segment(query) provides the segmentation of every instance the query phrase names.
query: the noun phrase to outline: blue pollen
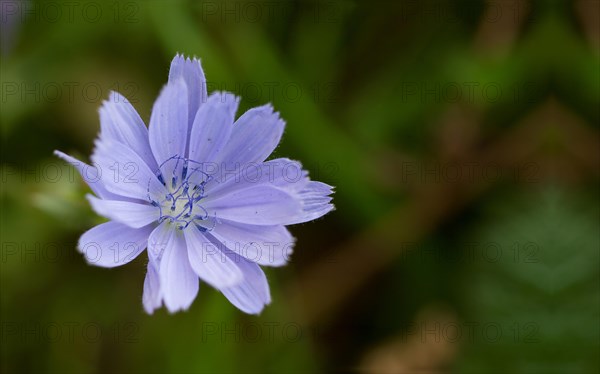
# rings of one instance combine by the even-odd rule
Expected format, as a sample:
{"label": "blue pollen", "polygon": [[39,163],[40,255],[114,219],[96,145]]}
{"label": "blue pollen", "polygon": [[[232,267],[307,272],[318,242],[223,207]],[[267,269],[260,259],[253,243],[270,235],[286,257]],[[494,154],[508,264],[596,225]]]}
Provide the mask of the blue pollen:
{"label": "blue pollen", "polygon": [[[156,196],[151,197],[149,190],[150,181],[148,184],[148,200],[154,206],[159,208],[160,216],[157,222],[161,223],[168,220],[175,225],[177,229],[183,230],[193,223],[196,228],[204,232],[209,230],[200,223],[211,220],[214,228],[215,217],[210,217],[205,208],[201,206],[200,202],[206,197],[205,193],[205,186],[211,180],[211,176],[201,170],[201,163],[185,158],[176,155],[163,162],[155,173],[158,179],[170,192],[161,199],[157,199]],[[167,164],[174,167],[171,169],[165,167]],[[169,186],[165,181],[170,180]],[[171,178],[166,174],[171,173]]]}

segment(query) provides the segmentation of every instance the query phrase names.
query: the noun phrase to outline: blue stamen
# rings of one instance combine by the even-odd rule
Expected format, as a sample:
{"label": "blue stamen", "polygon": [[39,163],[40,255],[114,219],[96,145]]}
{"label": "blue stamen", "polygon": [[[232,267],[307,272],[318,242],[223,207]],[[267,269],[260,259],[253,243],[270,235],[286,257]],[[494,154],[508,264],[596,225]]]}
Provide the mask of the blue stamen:
{"label": "blue stamen", "polygon": [[[169,220],[177,229],[182,230],[186,228],[192,223],[203,231],[207,231],[208,229],[199,225],[199,221],[206,221],[209,217],[209,213],[197,203],[205,197],[205,185],[213,178],[199,168],[201,167],[189,167],[190,164],[202,165],[198,162],[181,157],[176,155],[163,162],[155,174],[161,183],[166,186],[163,166],[170,162],[175,164],[173,169],[169,169],[171,174],[171,191],[164,195],[163,200],[156,200],[150,197],[150,183],[148,183],[148,201],[154,206],[159,208],[159,223]],[[177,173],[179,162],[183,163],[181,174]]]}

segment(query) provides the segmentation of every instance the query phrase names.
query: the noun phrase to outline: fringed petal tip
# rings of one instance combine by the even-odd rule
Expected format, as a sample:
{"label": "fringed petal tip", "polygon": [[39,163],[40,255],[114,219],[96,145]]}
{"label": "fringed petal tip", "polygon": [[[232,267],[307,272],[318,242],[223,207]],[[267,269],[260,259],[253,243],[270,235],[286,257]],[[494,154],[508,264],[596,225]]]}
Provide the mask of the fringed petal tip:
{"label": "fringed petal tip", "polygon": [[107,99],[102,100],[101,104],[97,111],[99,111],[103,110],[107,105],[118,103],[125,103],[129,104],[130,103],[128,99],[119,93],[111,90],[108,95]]}
{"label": "fringed petal tip", "polygon": [[187,63],[196,62],[200,63],[201,59],[195,55],[189,56],[182,52],[177,52],[175,56],[172,61],[175,62],[180,62]]}

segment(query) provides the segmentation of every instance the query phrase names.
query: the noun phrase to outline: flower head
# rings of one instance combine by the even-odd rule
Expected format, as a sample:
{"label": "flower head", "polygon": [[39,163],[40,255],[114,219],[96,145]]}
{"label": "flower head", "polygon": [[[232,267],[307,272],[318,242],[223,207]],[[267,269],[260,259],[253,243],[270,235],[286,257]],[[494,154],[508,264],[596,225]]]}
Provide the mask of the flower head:
{"label": "flower head", "polygon": [[252,108],[235,120],[239,99],[230,93],[216,92],[207,96],[205,79],[199,60],[177,55],[172,61],[168,81],[154,104],[148,129],[128,100],[114,91],[100,109],[101,130],[89,165],[58,151],[54,153],[75,166],[96,195],[87,195],[92,208],[110,221],[92,228],[81,236],[77,247],[91,264],[104,267],[116,267],[130,262],[147,248],[148,262],[143,294],[143,306],[149,314],[164,304],[170,312],[188,309],[198,292],[200,279],[221,291],[230,302],[246,313],[258,314],[270,300],[269,285],[260,266],[282,266],[288,261],[295,240],[284,226],[317,219],[333,209],[331,201],[332,186],[310,180],[298,162],[282,158],[266,161],[280,141],[285,124],[270,105]]}

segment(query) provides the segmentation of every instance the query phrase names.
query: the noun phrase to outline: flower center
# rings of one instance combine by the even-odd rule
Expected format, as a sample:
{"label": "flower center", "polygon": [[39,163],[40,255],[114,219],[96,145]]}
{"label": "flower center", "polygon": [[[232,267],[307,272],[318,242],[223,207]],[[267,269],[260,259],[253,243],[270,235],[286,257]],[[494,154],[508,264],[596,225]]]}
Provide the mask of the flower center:
{"label": "flower center", "polygon": [[174,224],[177,229],[182,230],[186,228],[192,224],[202,231],[207,231],[207,224],[210,220],[209,214],[200,204],[202,199],[205,198],[205,186],[211,178],[210,176],[201,170],[201,164],[192,160],[178,156],[174,156],[162,163],[156,173],[158,178],[165,186],[168,191],[166,195],[158,197],[149,197],[150,203],[160,209],[160,217],[158,221],[160,223],[166,220]]}

